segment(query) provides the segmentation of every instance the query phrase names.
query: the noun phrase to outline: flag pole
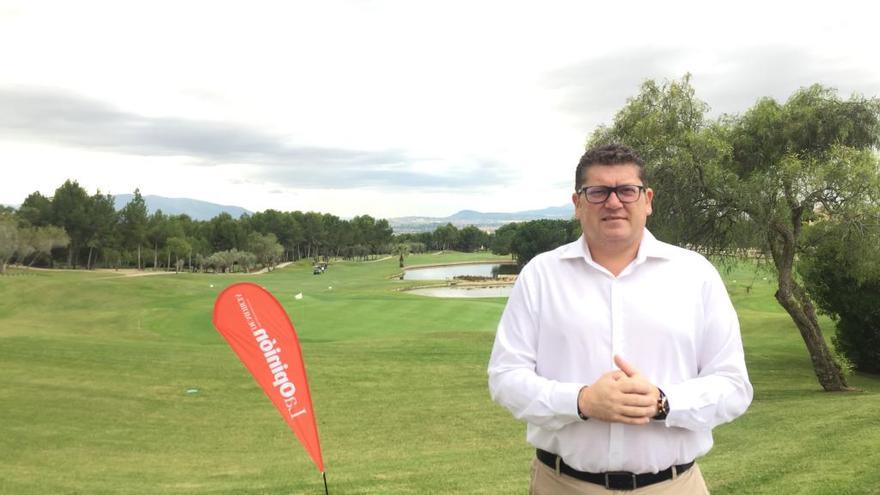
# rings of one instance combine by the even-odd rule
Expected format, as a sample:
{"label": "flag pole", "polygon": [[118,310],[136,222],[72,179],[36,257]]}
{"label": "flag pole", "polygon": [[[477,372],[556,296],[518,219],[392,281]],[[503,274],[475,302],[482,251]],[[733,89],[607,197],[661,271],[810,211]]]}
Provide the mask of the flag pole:
{"label": "flag pole", "polygon": [[324,472],[322,472],[322,476],[324,484],[325,490],[325,495],[329,495],[328,487],[327,482],[326,473]]}

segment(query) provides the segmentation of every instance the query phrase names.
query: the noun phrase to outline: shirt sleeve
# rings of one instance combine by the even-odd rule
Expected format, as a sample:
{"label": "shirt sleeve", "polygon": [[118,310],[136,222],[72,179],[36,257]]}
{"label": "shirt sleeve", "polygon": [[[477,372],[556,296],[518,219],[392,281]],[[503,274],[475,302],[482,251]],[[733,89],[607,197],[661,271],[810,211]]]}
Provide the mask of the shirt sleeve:
{"label": "shirt sleeve", "polygon": [[516,282],[499,323],[488,369],[490,394],[493,400],[509,410],[516,418],[548,430],[556,430],[576,421],[582,421],[578,415],[577,404],[578,394],[584,384],[559,382],[539,376],[536,371],[536,359],[539,327],[536,309],[538,303],[532,284],[537,275],[532,264],[525,267]]}
{"label": "shirt sleeve", "polygon": [[738,319],[725,287],[718,272],[712,267],[703,289],[703,325],[700,345],[697,351],[697,377],[664,387],[670,410],[665,422],[667,426],[684,428],[696,431],[707,431],[718,425],[731,421],[745,412],[753,397],[753,389],[747,374]]}

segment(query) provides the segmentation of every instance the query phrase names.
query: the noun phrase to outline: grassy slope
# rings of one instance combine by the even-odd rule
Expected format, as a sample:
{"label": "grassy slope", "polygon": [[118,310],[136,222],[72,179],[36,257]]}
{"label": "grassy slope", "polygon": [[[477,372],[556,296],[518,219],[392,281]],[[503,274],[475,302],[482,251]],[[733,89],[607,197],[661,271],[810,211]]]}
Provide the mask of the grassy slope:
{"label": "grassy slope", "polygon": [[[235,280],[253,280],[267,287],[284,303],[297,327],[309,373],[332,493],[524,493],[532,452],[524,442],[524,427],[488,399],[484,370],[504,299],[431,299],[393,291],[414,283],[386,278],[398,272],[396,258],[373,263],[339,263],[319,277],[304,263],[262,276],[186,275],[127,278],[92,273],[48,272],[0,278],[0,494],[87,493],[134,493],[267,494],[323,493],[321,482],[309,458],[210,323],[213,300],[222,288]],[[851,381],[865,392],[848,394],[820,393],[798,334],[772,298],[772,287],[759,276],[750,294],[743,288],[755,278],[750,271],[726,273],[740,315],[756,399],[746,416],[716,430],[716,448],[700,463],[714,493],[875,493],[878,485],[880,377],[856,376]],[[408,265],[463,260],[466,254],[409,256]]]}

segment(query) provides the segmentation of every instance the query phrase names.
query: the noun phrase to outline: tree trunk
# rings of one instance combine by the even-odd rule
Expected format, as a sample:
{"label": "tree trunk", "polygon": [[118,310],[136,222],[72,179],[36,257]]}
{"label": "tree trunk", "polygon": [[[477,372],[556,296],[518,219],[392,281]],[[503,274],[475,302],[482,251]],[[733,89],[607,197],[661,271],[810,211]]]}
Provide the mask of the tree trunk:
{"label": "tree trunk", "polygon": [[91,270],[91,264],[92,260],[93,248],[92,246],[89,246],[89,250],[87,262],[87,270]]}
{"label": "tree trunk", "polygon": [[158,245],[156,241],[154,244],[154,260],[153,271],[156,271],[158,268]]}
{"label": "tree trunk", "polygon": [[844,374],[835,361],[824,337],[816,315],[815,309],[804,289],[794,280],[793,269],[797,233],[780,224],[775,224],[768,236],[772,256],[777,269],[778,289],[775,294],[776,299],[789,315],[798,329],[809,353],[816,377],[825,391],[848,391],[853,389],[848,386]]}
{"label": "tree trunk", "polygon": [[[171,257],[170,248],[168,254],[167,258],[166,271],[170,271],[170,263]],[[176,269],[175,270],[176,272]]]}
{"label": "tree trunk", "polygon": [[75,264],[74,263],[74,255],[78,248],[74,243],[71,243],[69,250],[68,263],[68,267],[75,268],[76,268]]}
{"label": "tree trunk", "polygon": [[844,391],[851,390],[847,383],[842,371],[836,363],[819,326],[812,304],[807,301],[799,300],[795,293],[802,293],[803,289],[799,287],[789,274],[784,278],[780,272],[779,279],[779,288],[775,294],[777,300],[790,316],[797,327],[808,350],[817,379],[825,391]]}
{"label": "tree trunk", "polygon": [[142,260],[141,245],[139,244],[137,248],[138,250],[138,270],[142,270]]}

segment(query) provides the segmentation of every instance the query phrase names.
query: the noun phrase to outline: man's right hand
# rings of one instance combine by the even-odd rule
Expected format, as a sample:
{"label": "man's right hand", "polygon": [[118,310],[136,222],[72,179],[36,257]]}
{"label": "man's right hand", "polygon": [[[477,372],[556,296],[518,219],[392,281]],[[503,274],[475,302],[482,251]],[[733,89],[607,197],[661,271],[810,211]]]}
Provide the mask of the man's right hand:
{"label": "man's right hand", "polygon": [[643,381],[633,380],[626,375],[623,371],[615,370],[602,375],[596,382],[589,386],[581,389],[578,399],[578,407],[585,416],[608,422],[614,422],[635,425],[647,425],[656,413],[656,400],[653,396],[653,387]]}

